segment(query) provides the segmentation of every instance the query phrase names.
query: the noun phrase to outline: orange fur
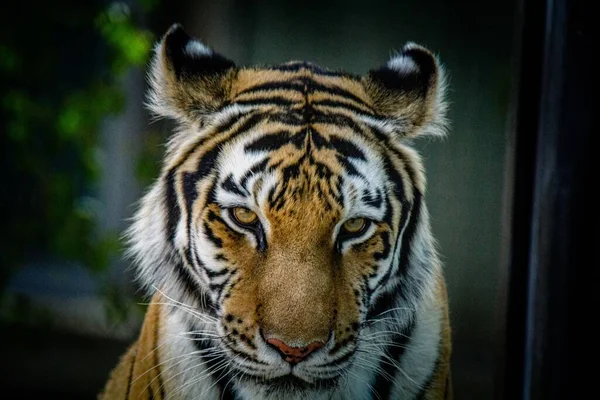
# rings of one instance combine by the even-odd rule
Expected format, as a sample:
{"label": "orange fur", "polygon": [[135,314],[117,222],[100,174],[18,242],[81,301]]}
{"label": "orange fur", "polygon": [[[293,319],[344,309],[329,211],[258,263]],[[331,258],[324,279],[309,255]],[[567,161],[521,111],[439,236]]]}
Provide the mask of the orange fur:
{"label": "orange fur", "polygon": [[[168,33],[157,51],[153,69],[152,109],[177,119],[182,127],[169,143],[162,174],[142,205],[131,235],[145,283],[175,290],[172,296],[194,302],[186,307],[188,313],[210,315],[220,330],[213,333],[223,348],[259,362],[260,341],[284,344],[298,356],[308,345],[321,349],[331,339],[330,357],[357,346],[363,327],[368,325],[367,314],[371,312],[369,279],[385,276],[398,287],[426,303],[431,296],[435,299],[427,317],[441,326],[428,327],[440,333],[437,349],[427,349],[437,358],[421,396],[428,400],[451,399],[450,366],[451,345],[446,288],[430,236],[421,232],[418,266],[426,271],[401,281],[400,257],[396,259],[398,270],[392,274],[394,250],[406,235],[417,236],[418,229],[429,230],[426,209],[420,203],[426,187],[421,158],[401,140],[440,128],[443,121],[443,77],[433,54],[413,44],[405,48],[405,56],[415,59],[403,65],[399,60],[362,78],[323,70],[311,64],[294,62],[273,67],[240,68],[188,38],[177,26]],[[102,399],[166,398],[172,385],[163,386],[160,366],[165,356],[160,348],[162,331],[169,328],[169,309],[160,305],[162,298],[155,294],[145,319],[139,339],[123,357],[108,381]],[[258,215],[260,234],[232,222],[228,206],[217,198],[217,190],[227,185],[219,172],[267,151],[263,164],[229,173],[229,193],[243,193],[239,175],[258,176],[250,188],[243,188],[254,201],[242,205]],[[359,204],[364,196],[375,196],[376,188],[380,208],[385,208],[385,214],[369,221],[369,235],[342,249],[341,228],[345,219],[364,215],[349,215],[349,204]],[[231,124],[212,117],[228,109]],[[414,326],[421,305],[417,303],[410,318]],[[357,171],[356,160],[369,165],[371,170]],[[214,290],[210,288],[211,274],[221,277]],[[388,179],[375,188],[370,176]],[[375,289],[392,291],[383,279]],[[256,200],[267,190],[263,204]],[[147,254],[155,252],[153,260],[146,261]],[[218,155],[229,154],[225,162]]]}

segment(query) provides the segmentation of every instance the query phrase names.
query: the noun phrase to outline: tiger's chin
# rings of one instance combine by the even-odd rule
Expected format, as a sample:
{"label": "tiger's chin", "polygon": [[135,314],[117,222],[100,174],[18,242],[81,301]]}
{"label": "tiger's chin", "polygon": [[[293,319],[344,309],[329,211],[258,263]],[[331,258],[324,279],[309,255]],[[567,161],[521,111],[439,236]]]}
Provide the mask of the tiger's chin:
{"label": "tiger's chin", "polygon": [[260,392],[267,398],[288,398],[292,399],[298,397],[304,398],[311,393],[318,392],[321,394],[326,391],[333,391],[339,387],[340,376],[326,379],[318,378],[312,378],[301,373],[290,372],[290,373],[273,378],[265,378],[247,375],[239,382],[243,385],[253,386],[255,391]]}

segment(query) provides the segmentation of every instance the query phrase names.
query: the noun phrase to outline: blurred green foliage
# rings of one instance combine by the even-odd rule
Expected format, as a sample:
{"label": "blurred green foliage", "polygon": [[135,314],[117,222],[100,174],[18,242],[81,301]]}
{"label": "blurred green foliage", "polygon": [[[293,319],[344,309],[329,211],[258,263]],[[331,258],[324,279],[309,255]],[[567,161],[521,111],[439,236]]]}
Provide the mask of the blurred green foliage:
{"label": "blurred green foliage", "polygon": [[[111,259],[119,254],[118,232],[101,234],[97,230],[98,202],[95,198],[100,171],[98,161],[98,144],[100,123],[108,116],[117,114],[124,108],[124,96],[119,85],[124,73],[133,67],[146,67],[154,38],[150,32],[141,28],[139,22],[156,5],[157,0],[139,0],[134,10],[124,2],[58,0],[51,2],[36,1],[16,4],[0,13],[0,139],[2,180],[0,194],[2,225],[0,232],[0,293],[12,274],[25,263],[48,259],[81,263],[101,278]],[[119,297],[111,292],[109,298]]]}

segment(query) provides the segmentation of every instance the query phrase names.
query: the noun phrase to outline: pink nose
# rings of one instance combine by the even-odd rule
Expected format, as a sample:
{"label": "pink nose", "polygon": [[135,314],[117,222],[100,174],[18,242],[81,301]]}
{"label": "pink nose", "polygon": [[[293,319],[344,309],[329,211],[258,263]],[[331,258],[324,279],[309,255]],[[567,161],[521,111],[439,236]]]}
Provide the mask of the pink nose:
{"label": "pink nose", "polygon": [[278,339],[272,338],[267,340],[267,343],[276,348],[280,353],[283,359],[287,362],[292,364],[296,364],[303,360],[310,354],[316,350],[323,347],[325,345],[321,342],[317,341],[311,343],[305,347],[293,347],[286,344],[282,341]]}

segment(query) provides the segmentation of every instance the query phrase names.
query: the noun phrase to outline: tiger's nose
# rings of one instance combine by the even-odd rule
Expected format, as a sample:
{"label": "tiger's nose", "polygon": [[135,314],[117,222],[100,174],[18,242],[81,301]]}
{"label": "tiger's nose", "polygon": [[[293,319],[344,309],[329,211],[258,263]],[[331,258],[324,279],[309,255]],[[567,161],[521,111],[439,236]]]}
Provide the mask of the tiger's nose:
{"label": "tiger's nose", "polygon": [[269,344],[279,351],[280,354],[285,361],[291,364],[296,364],[305,359],[308,355],[324,346],[324,343],[317,341],[313,342],[308,345],[304,347],[293,347],[288,345],[282,341],[274,338],[271,338],[267,340]]}

